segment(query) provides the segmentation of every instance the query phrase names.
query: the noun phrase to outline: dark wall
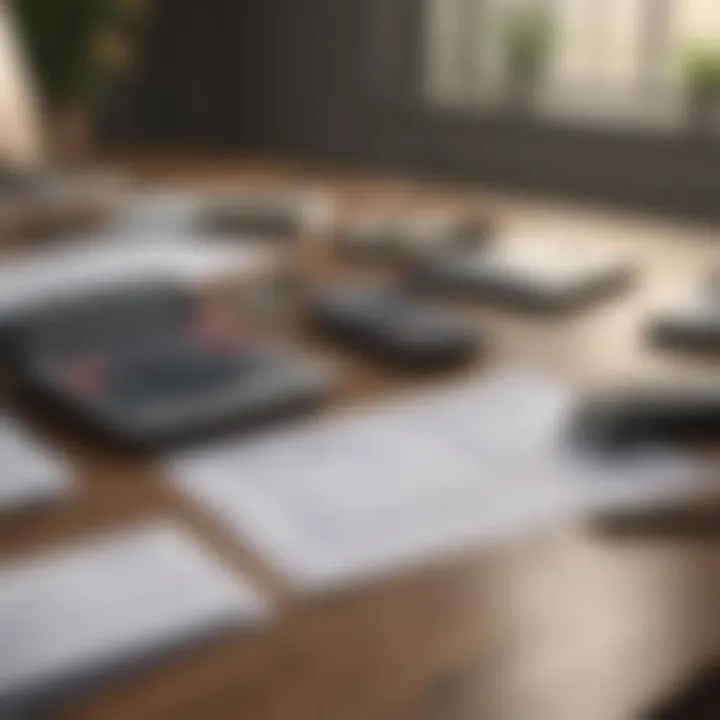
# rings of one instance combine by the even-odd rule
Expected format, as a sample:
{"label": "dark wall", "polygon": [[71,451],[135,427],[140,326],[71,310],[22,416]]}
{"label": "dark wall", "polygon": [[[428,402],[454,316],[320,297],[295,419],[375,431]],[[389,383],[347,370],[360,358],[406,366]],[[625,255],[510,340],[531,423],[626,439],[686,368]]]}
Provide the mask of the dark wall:
{"label": "dark wall", "polygon": [[110,115],[109,134],[116,139],[160,147],[191,147],[212,150],[280,153],[335,163],[360,164],[422,174],[574,196],[595,197],[675,212],[720,216],[720,144],[715,140],[588,130],[447,115],[430,109],[420,98],[422,0],[158,0],[156,22],[145,41],[144,71]]}
{"label": "dark wall", "polygon": [[383,22],[384,4],[373,0],[159,0],[154,23],[143,42],[142,75],[136,78],[109,114],[107,126],[109,136],[116,141],[151,143],[157,147],[191,146],[219,149],[282,151],[330,159],[378,162],[388,151],[385,135],[389,129],[379,98],[390,94],[389,86],[403,62],[394,63],[388,33],[396,14],[391,12],[389,22]]}
{"label": "dark wall", "polygon": [[221,80],[217,71],[223,67],[227,45],[224,34],[224,26],[220,13],[225,3],[215,0],[158,0],[155,4],[154,21],[142,39],[139,66],[143,70],[128,83],[114,103],[106,109],[105,130],[111,141],[170,146],[215,142],[224,118],[228,113],[227,99],[231,97],[230,93],[217,94]]}

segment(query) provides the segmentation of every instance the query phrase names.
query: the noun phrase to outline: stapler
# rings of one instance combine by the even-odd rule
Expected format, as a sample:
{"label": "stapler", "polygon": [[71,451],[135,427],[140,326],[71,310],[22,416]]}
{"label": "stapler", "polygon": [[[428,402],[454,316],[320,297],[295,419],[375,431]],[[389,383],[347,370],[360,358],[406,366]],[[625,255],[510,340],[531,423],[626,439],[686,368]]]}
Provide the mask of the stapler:
{"label": "stapler", "polygon": [[574,415],[573,434],[584,446],[601,450],[630,450],[663,444],[674,444],[691,441],[703,441],[720,437],[720,383],[669,385],[659,383],[595,393],[583,399]]}

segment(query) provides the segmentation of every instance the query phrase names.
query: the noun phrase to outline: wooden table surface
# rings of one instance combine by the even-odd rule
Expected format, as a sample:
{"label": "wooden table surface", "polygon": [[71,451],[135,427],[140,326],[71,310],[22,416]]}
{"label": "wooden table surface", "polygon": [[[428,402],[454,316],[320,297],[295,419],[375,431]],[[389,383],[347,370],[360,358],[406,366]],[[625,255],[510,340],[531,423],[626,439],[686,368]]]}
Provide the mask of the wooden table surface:
{"label": "wooden table surface", "polygon": [[[442,563],[327,600],[298,600],[268,566],[195,507],[169,489],[150,459],[114,453],[85,444],[73,431],[38,417],[38,427],[67,450],[76,464],[81,490],[77,501],[0,524],[0,559],[158,516],[174,518],[208,542],[233,567],[256,581],[278,603],[277,617],[263,631],[235,635],[186,651],[56,708],[55,717],[91,720],[239,719],[256,720],[621,720],[634,718],[715,656],[720,649],[720,567],[717,542],[709,538],[621,538],[599,532],[584,521],[518,539],[501,548],[456,556]],[[643,273],[635,291],[564,319],[535,320],[475,307],[473,312],[492,340],[492,351],[474,368],[479,372],[498,364],[527,360],[557,371],[582,387],[647,375],[692,375],[717,373],[719,364],[652,352],[642,347],[638,325],[649,309],[720,258],[717,230],[590,208],[506,197],[467,187],[430,186],[397,179],[351,176],[260,162],[170,162],[125,162],[125,169],[139,181],[205,189],[240,187],[308,187],[329,193],[341,215],[369,206],[477,209],[496,218],[501,232],[557,234],[625,252],[642,262]],[[397,392],[419,382],[303,340],[310,351],[331,356],[341,370],[342,385],[329,411]],[[348,271],[329,259],[324,236],[305,237],[298,259],[316,281]],[[443,383],[443,376],[422,382]]]}

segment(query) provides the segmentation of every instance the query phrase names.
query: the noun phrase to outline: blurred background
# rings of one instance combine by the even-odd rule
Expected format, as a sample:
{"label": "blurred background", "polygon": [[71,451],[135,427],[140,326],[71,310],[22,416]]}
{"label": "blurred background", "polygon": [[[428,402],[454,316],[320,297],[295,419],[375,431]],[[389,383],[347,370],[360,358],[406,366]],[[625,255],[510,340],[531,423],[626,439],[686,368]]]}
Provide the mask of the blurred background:
{"label": "blurred background", "polygon": [[341,3],[329,0],[68,0],[13,0],[22,36],[56,153],[76,156],[90,148],[121,152],[133,149],[269,155],[478,181],[703,213],[716,213],[718,103],[720,98],[720,8],[711,0],[357,0]]}
{"label": "blurred background", "polygon": [[[717,261],[716,225],[693,229],[651,215],[644,226],[620,214],[576,214],[580,203],[542,203],[548,196],[716,220],[720,214],[720,6],[718,0],[0,0],[0,208],[13,217],[6,234],[47,239],[67,219],[107,221],[103,233],[82,237],[76,257],[62,244],[39,265],[9,265],[0,288],[22,299],[55,283],[73,293],[83,277],[99,280],[100,268],[127,278],[151,271],[153,262],[195,290],[212,276],[239,273],[199,305],[200,348],[187,362],[163,334],[147,333],[164,353],[162,361],[213,369],[224,361],[225,331],[239,329],[241,351],[286,336],[311,358],[331,359],[344,382],[336,407],[414,386],[412,374],[388,372],[318,339],[301,312],[312,291],[375,274],[334,258],[356,219],[363,250],[363,210],[459,212],[462,234],[478,247],[461,247],[451,222],[448,242],[424,248],[419,227],[419,261],[404,259],[410,270],[422,269],[436,250],[486,253],[493,268],[494,241],[562,236],[582,248],[620,253],[620,292],[634,291],[605,311],[551,324],[489,308],[461,315],[481,347],[487,330],[490,365],[521,358],[599,387],[604,381],[643,376],[679,381],[705,379],[717,390],[717,356],[693,360],[658,352],[645,341],[645,326],[665,300],[698,281],[680,322],[708,319],[716,343],[717,275],[699,282]],[[472,720],[494,690],[523,709],[500,717],[627,720],[627,707],[647,707],[718,655],[716,492],[638,528],[636,516],[569,529],[510,548],[506,563],[452,568],[428,579],[398,586],[397,595],[369,595],[367,623],[352,602],[329,607],[329,642],[312,607],[292,608],[279,632],[207,683],[232,716],[243,701],[268,710],[262,717],[343,718],[349,700],[384,712],[352,717],[448,718],[446,708],[463,694]],[[176,503],[138,459],[105,456],[90,443],[66,443],[87,474],[76,509],[70,507],[57,526],[0,537],[0,552],[97,526],[98,507],[113,521],[132,518],[138,507],[185,522],[290,608],[275,576],[236,556],[210,515]],[[563,288],[576,263],[583,281],[583,253],[516,260],[521,284]],[[105,193],[94,172],[24,184],[15,167],[114,167],[138,184],[128,196],[109,179]],[[255,213],[272,224],[291,224],[276,247],[245,244],[246,231],[225,229]],[[333,488],[327,504],[354,517],[355,487],[374,536],[373,499],[359,482],[345,496]],[[201,701],[184,714],[164,717],[206,716],[205,689],[167,677],[180,708],[195,689]],[[714,542],[708,551],[683,541],[698,506]],[[145,716],[121,711],[111,693],[99,709],[81,717],[156,717],[150,683]],[[128,378],[167,377],[166,365],[128,363]],[[414,494],[400,489],[387,505],[412,519]],[[396,674],[408,713],[388,715]],[[527,711],[537,698],[570,710],[565,715]],[[639,544],[610,544],[598,530],[623,531]],[[199,189],[175,196],[162,193],[189,178]],[[654,542],[677,521],[681,543]],[[185,341],[186,315],[169,328]],[[717,433],[717,394],[710,396],[713,432]],[[111,350],[138,349],[122,335]],[[185,375],[168,394],[187,393]]]}

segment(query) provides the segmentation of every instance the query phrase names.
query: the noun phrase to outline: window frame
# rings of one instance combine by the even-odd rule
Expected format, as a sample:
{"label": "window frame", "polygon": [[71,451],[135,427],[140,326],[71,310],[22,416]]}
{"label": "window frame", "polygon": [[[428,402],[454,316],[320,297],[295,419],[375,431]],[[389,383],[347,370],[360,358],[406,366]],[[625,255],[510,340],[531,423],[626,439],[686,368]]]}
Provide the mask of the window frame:
{"label": "window frame", "polygon": [[[551,80],[538,88],[536,99],[524,120],[545,124],[585,127],[595,131],[646,133],[656,136],[676,137],[688,134],[686,92],[669,81],[663,72],[671,60],[673,10],[678,0],[638,0],[645,18],[638,23],[643,31],[637,43],[638,62],[636,79],[630,87],[581,81],[571,83],[561,80]],[[478,74],[475,35],[464,30],[453,50],[454,57],[445,57],[445,74],[456,73],[457,82],[449,83],[447,88],[438,88],[436,82],[424,78],[425,98],[440,112],[469,112],[488,118],[496,118],[506,113],[506,94],[501,80],[498,87],[484,87],[477,82]],[[480,0],[424,0],[424,33],[426,53],[431,53],[433,10],[427,11],[432,6],[454,3],[458,17],[455,23],[462,29],[475,27],[477,8],[485,3]],[[426,59],[426,67],[438,61],[438,57]],[[720,121],[716,132],[720,138]],[[582,102],[571,102],[580,96]],[[490,5],[499,0],[490,0]]]}

